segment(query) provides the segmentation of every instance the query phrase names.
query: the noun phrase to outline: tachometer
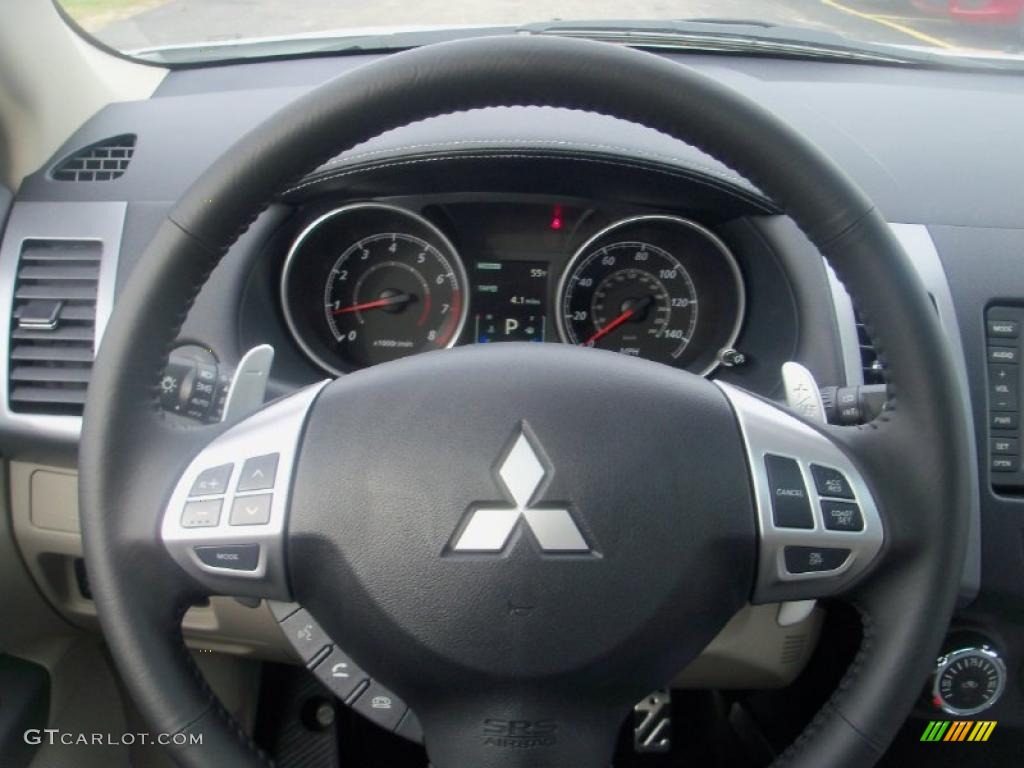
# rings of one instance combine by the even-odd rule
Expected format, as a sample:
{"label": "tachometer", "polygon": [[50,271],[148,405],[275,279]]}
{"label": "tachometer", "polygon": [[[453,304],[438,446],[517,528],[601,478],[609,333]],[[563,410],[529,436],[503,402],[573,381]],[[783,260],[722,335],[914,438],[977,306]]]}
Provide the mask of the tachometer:
{"label": "tachometer", "polygon": [[[418,352],[453,346],[466,318],[466,277],[457,253],[444,235],[426,219],[400,208],[376,204],[360,204],[341,208],[317,219],[295,241],[287,261],[282,289],[286,314],[300,344],[323,367],[335,373],[384,362]],[[320,284],[318,301],[311,288]]]}
{"label": "tachometer", "polygon": [[601,348],[707,373],[716,366],[719,352],[736,341],[743,313],[743,288],[738,267],[725,245],[708,230],[684,219],[668,216],[641,216],[621,221],[598,233],[578,250],[562,277],[558,292],[558,328],[564,342]]}

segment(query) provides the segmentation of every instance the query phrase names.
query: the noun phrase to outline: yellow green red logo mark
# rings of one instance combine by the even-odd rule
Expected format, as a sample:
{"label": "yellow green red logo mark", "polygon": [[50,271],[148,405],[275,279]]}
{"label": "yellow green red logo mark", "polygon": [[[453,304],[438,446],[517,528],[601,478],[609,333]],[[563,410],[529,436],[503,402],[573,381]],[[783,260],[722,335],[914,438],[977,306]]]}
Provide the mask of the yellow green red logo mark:
{"label": "yellow green red logo mark", "polygon": [[919,741],[938,742],[936,741],[957,742],[969,741],[980,742],[988,740],[998,721],[930,721]]}

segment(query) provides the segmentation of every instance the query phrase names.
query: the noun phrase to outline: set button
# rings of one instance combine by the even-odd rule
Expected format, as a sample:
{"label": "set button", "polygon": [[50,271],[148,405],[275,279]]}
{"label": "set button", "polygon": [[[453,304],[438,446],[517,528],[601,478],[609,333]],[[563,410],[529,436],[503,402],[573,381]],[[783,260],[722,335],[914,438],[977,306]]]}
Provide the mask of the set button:
{"label": "set button", "polygon": [[990,443],[992,454],[1009,454],[1014,455],[1018,454],[1018,439],[1014,438],[1007,438],[1000,437],[996,438],[991,438]]}
{"label": "set button", "polygon": [[864,528],[864,524],[860,509],[857,504],[843,501],[821,500],[821,506],[825,529],[833,531],[861,532]]}

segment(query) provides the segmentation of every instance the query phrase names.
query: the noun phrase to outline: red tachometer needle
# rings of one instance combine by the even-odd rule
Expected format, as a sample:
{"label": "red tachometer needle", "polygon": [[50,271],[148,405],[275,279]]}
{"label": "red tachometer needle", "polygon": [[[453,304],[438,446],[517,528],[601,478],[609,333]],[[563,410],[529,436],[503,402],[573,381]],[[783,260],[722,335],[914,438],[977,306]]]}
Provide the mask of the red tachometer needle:
{"label": "red tachometer needle", "polygon": [[348,313],[382,308],[408,302],[412,298],[410,294],[403,293],[375,300],[339,308],[331,311],[331,315],[339,315]]}
{"label": "red tachometer needle", "polygon": [[602,328],[597,331],[584,342],[583,346],[590,346],[603,337],[630,319],[635,313],[635,308],[631,307],[623,312],[617,317],[608,323]]}

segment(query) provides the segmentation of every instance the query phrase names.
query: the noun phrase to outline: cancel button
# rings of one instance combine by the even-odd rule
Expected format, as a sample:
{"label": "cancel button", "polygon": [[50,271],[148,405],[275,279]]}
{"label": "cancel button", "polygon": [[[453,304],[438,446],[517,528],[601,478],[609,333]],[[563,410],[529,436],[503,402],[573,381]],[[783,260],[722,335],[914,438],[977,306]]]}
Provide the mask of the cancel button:
{"label": "cancel button", "polygon": [[771,455],[765,455],[765,462],[772,505],[773,519],[775,527],[812,529],[814,524],[806,487],[801,470],[796,460],[786,457]]}

